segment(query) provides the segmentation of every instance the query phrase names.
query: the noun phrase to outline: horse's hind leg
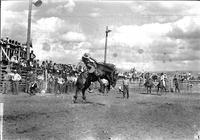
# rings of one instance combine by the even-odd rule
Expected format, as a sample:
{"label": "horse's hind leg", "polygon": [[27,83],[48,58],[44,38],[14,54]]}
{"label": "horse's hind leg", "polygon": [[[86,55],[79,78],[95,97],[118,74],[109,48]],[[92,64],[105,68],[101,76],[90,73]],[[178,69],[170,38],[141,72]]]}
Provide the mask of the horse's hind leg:
{"label": "horse's hind leg", "polygon": [[86,100],[85,92],[86,90],[84,87],[82,90],[82,98],[85,102]]}
{"label": "horse's hind leg", "polygon": [[91,82],[86,82],[86,83],[83,89],[82,90],[82,98],[85,102],[86,100],[85,92],[87,88],[88,90],[89,86],[90,88]]}

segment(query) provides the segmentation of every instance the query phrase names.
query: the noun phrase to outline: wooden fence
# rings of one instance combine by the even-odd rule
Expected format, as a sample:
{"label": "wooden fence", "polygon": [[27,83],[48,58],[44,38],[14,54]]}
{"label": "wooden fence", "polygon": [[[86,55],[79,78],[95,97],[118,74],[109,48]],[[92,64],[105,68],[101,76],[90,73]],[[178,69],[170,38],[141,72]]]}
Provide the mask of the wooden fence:
{"label": "wooden fence", "polygon": [[[188,81],[179,81],[179,87],[181,92],[184,93],[188,92],[189,93],[200,92],[200,80],[190,80]],[[139,81],[138,81],[131,81],[129,86],[131,90],[132,91],[136,92],[145,93],[146,91],[146,87],[145,89],[143,81],[141,84]],[[171,91],[172,88],[174,91],[174,87],[172,82],[169,81],[166,83],[167,87],[167,91]],[[121,86],[122,86],[122,80],[118,80],[116,87],[117,88]],[[154,86],[152,90],[154,92],[156,92],[157,90]]]}
{"label": "wooden fence", "polygon": [[[15,67],[17,66],[7,65],[0,64],[0,93],[4,92],[3,91],[3,83],[6,82],[7,82],[8,86],[8,92],[11,92],[12,90],[12,81],[10,77],[9,80],[5,81],[4,78],[6,71],[10,72],[14,72],[12,71],[17,68]],[[20,67],[22,68],[18,68],[18,72],[22,78],[19,83],[19,91],[21,92],[25,92],[27,84],[30,81],[26,80],[29,78],[28,75],[28,71],[29,71],[31,70],[26,68]],[[35,72],[39,73],[43,70],[41,69],[30,69],[33,71],[37,71]]]}

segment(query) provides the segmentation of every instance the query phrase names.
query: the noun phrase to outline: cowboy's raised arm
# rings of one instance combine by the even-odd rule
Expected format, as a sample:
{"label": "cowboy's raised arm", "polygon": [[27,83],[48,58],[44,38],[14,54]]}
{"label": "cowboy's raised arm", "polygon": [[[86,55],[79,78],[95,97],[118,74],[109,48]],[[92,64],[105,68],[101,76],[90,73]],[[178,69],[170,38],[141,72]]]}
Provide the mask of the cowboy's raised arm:
{"label": "cowboy's raised arm", "polygon": [[94,58],[90,57],[90,59],[97,63],[97,62]]}

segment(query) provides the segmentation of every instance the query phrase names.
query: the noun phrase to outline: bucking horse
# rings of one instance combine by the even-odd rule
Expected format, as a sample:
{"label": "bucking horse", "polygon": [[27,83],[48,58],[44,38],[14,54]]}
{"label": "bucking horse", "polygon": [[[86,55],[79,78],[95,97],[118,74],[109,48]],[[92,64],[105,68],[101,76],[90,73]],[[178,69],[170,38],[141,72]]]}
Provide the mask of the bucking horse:
{"label": "bucking horse", "polygon": [[[97,63],[97,68],[96,68],[98,75],[97,75],[94,73],[89,73],[88,71],[84,71],[78,76],[76,84],[76,91],[74,97],[74,102],[75,104],[78,96],[78,92],[81,91],[82,93],[82,98],[85,102],[86,100],[85,91],[90,87],[91,83],[92,82],[96,82],[97,80],[100,84],[100,87],[102,88],[103,83],[102,83],[101,79],[105,79],[108,80],[109,84],[108,86],[108,90],[110,90],[110,86],[115,87],[118,78],[118,74],[117,71],[115,67],[116,66],[112,64],[102,63]],[[99,89],[101,90],[103,89]]]}

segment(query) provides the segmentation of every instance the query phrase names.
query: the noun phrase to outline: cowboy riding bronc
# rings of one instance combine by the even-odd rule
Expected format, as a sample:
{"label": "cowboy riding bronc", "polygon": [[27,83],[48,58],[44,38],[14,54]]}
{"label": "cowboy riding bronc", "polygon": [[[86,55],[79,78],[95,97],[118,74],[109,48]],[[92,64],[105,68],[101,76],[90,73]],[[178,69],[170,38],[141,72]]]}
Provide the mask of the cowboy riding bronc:
{"label": "cowboy riding bronc", "polygon": [[88,72],[92,74],[93,73],[96,75],[98,75],[97,68],[97,64],[96,60],[91,57],[90,56],[88,53],[86,53],[82,56],[82,60],[88,69]]}
{"label": "cowboy riding bronc", "polygon": [[110,86],[115,87],[118,77],[118,73],[114,64],[97,62],[95,59],[91,58],[89,54],[85,53],[82,57],[82,60],[86,67],[87,67],[88,71],[81,72],[77,79],[76,86],[76,91],[74,97],[74,101],[75,103],[78,95],[79,90],[80,91],[82,92],[82,96],[83,100],[86,100],[85,92],[87,88],[88,89],[92,82],[96,82],[97,80],[100,84],[100,88],[99,91],[102,92],[102,85],[103,87],[102,79],[106,79],[108,82],[108,90],[110,90]]}

